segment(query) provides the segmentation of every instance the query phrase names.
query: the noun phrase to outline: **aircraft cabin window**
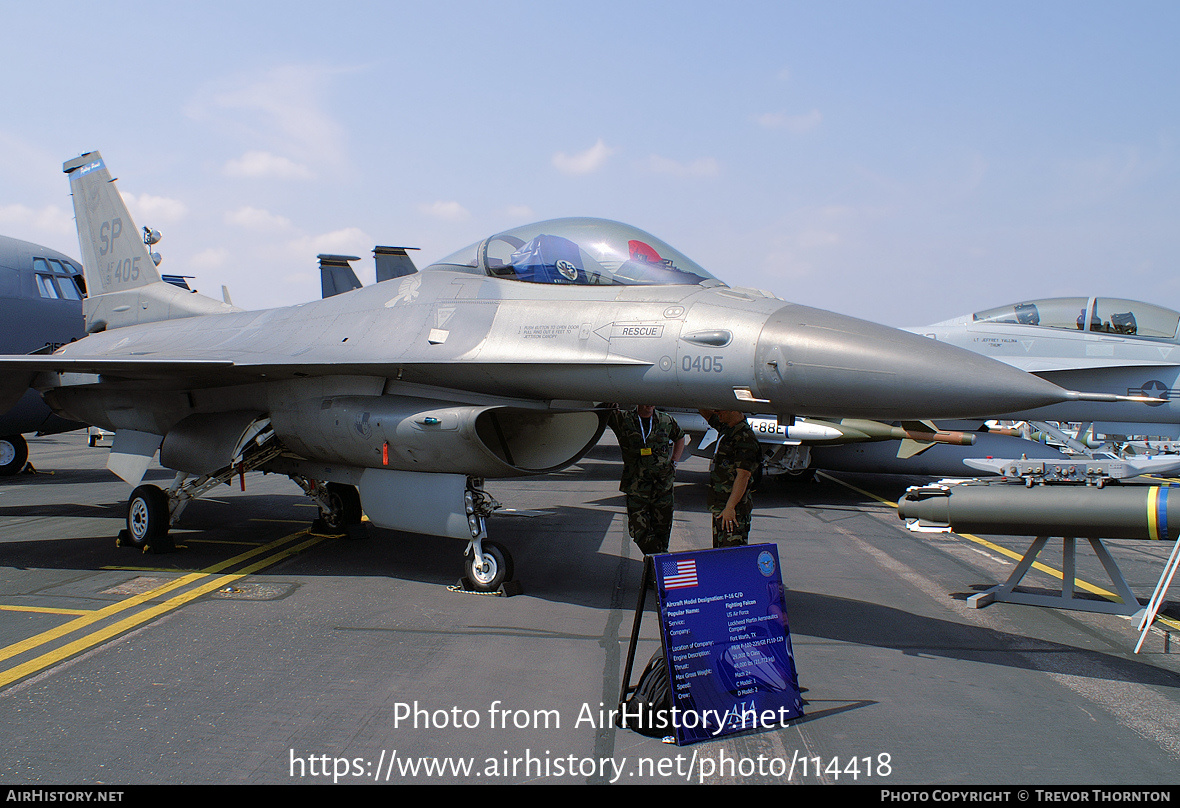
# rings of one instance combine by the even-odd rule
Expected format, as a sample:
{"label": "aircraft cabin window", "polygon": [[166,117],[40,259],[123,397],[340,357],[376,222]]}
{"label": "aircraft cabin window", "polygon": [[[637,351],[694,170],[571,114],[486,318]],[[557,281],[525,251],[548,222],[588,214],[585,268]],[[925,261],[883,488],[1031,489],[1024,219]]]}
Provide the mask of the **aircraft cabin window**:
{"label": "aircraft cabin window", "polygon": [[437,262],[432,267],[470,272],[532,283],[560,285],[694,285],[717,279],[670,246],[640,230],[617,222],[594,219],[572,218],[548,221],[499,233]]}
{"label": "aircraft cabin window", "polygon": [[74,277],[67,277],[57,278],[48,275],[36,274],[36,278],[39,294],[42,298],[53,299],[81,300],[82,296]]}
{"label": "aircraft cabin window", "polygon": [[1140,337],[1177,341],[1177,332],[1180,325],[1180,312],[1138,301],[1110,298],[1097,298],[1091,311],[1089,298],[1056,298],[1023,302],[978,312],[973,315],[974,322],[1037,326],[1116,335]]}
{"label": "aircraft cabin window", "polygon": [[1089,300],[1085,298],[1055,298],[1039,300],[1028,301],[975,313],[973,317],[974,322],[1015,324],[1074,330],[1081,327],[1078,322],[1079,311],[1085,313]]}
{"label": "aircraft cabin window", "polygon": [[82,296],[75,277],[62,277],[56,279],[57,285],[62,298],[73,300],[81,300]]}
{"label": "aircraft cabin window", "polygon": [[59,299],[60,296],[51,276],[39,274],[36,274],[36,279],[39,293],[42,298],[53,299]]}
{"label": "aircraft cabin window", "polygon": [[80,277],[72,264],[54,259],[47,259],[39,257],[33,257],[33,265],[39,294],[42,298],[55,299],[81,300],[83,296]]}
{"label": "aircraft cabin window", "polygon": [[1097,298],[1090,326],[1091,331],[1114,334],[1162,339],[1174,339],[1177,334],[1177,328],[1180,323],[1180,313],[1169,309],[1138,301],[1108,298]]}

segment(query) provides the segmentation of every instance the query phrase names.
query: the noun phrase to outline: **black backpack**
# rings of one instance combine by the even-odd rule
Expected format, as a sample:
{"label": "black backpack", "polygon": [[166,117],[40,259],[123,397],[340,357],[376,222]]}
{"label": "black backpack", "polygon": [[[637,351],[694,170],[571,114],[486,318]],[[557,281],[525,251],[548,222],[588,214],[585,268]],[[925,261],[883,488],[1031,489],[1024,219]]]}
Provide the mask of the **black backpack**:
{"label": "black backpack", "polygon": [[674,733],[671,714],[672,704],[672,694],[662,649],[658,649],[645,667],[636,686],[620,710],[620,725],[650,737],[663,737]]}

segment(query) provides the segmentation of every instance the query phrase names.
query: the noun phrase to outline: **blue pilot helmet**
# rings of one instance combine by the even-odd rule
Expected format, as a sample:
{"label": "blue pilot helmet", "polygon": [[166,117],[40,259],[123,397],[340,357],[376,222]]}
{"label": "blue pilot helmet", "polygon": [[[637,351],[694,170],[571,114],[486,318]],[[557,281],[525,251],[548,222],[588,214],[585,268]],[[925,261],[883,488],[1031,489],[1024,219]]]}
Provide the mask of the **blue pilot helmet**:
{"label": "blue pilot helmet", "polygon": [[579,247],[572,240],[559,236],[542,234],[537,236],[510,256],[510,262],[518,279],[536,283],[565,284],[587,284],[588,280],[584,269]]}

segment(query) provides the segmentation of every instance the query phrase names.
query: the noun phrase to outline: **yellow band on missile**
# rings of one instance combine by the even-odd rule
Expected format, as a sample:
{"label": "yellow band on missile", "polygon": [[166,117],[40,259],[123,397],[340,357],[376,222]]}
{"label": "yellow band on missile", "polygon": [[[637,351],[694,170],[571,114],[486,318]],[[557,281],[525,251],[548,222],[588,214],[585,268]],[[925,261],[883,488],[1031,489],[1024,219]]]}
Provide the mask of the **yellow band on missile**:
{"label": "yellow band on missile", "polygon": [[1167,487],[1153,486],[1148,491],[1147,505],[1149,538],[1153,540],[1167,539]]}

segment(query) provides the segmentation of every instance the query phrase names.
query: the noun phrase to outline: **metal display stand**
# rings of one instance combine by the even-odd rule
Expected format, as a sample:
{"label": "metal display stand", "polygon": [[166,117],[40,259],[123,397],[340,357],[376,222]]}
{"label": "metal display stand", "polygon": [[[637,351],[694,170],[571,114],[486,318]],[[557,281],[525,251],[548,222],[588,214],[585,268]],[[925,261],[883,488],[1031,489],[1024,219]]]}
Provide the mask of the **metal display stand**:
{"label": "metal display stand", "polygon": [[618,702],[621,706],[634,691],[637,685],[632,686],[631,681],[635,656],[649,585],[654,584],[655,576],[651,556],[645,554],[643,572],[636,604],[632,629],[622,679]]}
{"label": "metal display stand", "polygon": [[1082,599],[1074,596],[1076,560],[1076,538],[1063,536],[1062,585],[1060,595],[1042,595],[1013,591],[1023,579],[1051,537],[1041,536],[1034,540],[1006,582],[968,598],[967,602],[977,609],[994,602],[1003,602],[1068,609],[1133,617],[1143,614],[1144,610],[1127,583],[1120,569],[1101,539],[1093,538],[1087,539],[1107,573],[1122,603]]}

